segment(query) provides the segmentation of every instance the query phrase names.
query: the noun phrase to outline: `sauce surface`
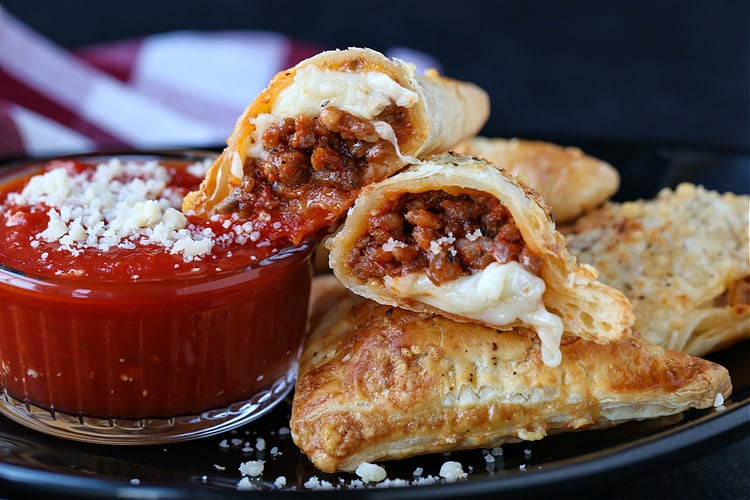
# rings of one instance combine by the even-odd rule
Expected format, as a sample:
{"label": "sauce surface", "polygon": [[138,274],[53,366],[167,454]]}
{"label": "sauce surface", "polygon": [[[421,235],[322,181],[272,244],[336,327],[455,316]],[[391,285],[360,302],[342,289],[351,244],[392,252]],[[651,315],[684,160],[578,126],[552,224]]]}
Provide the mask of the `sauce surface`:
{"label": "sauce surface", "polygon": [[[29,184],[31,177],[62,169],[70,176],[95,177],[98,164],[72,160],[56,160],[44,164],[40,169],[16,178],[0,187],[0,263],[22,272],[40,276],[56,276],[104,279],[114,281],[125,281],[202,276],[220,271],[254,265],[289,245],[288,240],[279,236],[282,222],[271,218],[249,221],[230,214],[217,214],[206,220],[191,214],[184,214],[187,223],[183,229],[196,239],[211,239],[210,253],[197,256],[191,256],[175,250],[175,246],[152,241],[144,235],[144,228],[112,245],[101,244],[105,237],[99,236],[92,246],[92,234],[105,232],[114,222],[103,219],[104,227],[99,229],[87,228],[89,241],[65,244],[59,239],[49,239],[42,236],[50,224],[50,209],[63,214],[91,207],[69,206],[62,208],[49,205],[52,196],[40,197],[19,196]],[[189,162],[168,161],[160,164],[166,171],[167,179],[163,194],[175,210],[179,211],[181,200],[186,193],[198,187],[204,171]],[[120,183],[139,182],[145,179],[125,173],[111,181]]]}

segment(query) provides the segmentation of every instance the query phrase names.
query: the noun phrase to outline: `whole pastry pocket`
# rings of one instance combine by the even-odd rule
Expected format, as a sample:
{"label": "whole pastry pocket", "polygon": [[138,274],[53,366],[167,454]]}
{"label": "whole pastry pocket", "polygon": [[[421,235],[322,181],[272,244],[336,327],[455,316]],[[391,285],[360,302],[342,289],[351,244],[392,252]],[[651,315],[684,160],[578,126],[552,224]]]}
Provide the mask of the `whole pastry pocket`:
{"label": "whole pastry pocket", "polygon": [[653,199],[608,204],[582,218],[564,231],[571,251],[582,261],[597,267],[602,281],[623,291],[631,301],[636,318],[635,327],[646,338],[665,347],[701,356],[750,337],[750,196],[712,191],[684,182],[673,189],[664,189]]}
{"label": "whole pastry pocket", "polygon": [[636,335],[622,340],[600,343],[565,334],[562,361],[556,368],[544,364],[539,354],[539,340],[534,331],[524,326],[501,332],[483,325],[457,322],[439,315],[415,312],[382,305],[353,294],[328,290],[324,301],[316,308],[327,312],[318,315],[301,357],[290,425],[294,441],[320,471],[354,471],[359,464],[453,450],[498,446],[506,442],[538,440],[549,434],[606,427],[626,421],[672,415],[693,408],[711,408],[730,396],[731,384],[728,371],[715,363],[657,346]]}
{"label": "whole pastry pocket", "polygon": [[387,57],[371,49],[352,48],[321,53],[277,74],[238,119],[223,151],[210,168],[202,185],[184,199],[183,210],[207,216],[217,212],[235,212],[273,238],[286,238],[296,244],[309,235],[336,222],[352,204],[362,186],[384,179],[422,155],[443,150],[474,134],[484,125],[489,113],[489,101],[486,92],[473,84],[445,78],[432,71],[417,76],[413,65]]}
{"label": "whole pastry pocket", "polygon": [[605,341],[628,336],[633,317],[629,302],[622,293],[599,282],[594,268],[578,264],[568,251],[563,237],[557,230],[548,209],[536,193],[524,186],[506,171],[483,160],[451,154],[433,156],[386,180],[363,189],[341,228],[325,245],[330,250],[329,263],[336,276],[352,291],[382,304],[423,312],[438,313],[458,321],[473,322],[500,329],[528,326],[540,336],[544,363],[554,366],[560,363],[559,344],[563,331],[594,341]]}

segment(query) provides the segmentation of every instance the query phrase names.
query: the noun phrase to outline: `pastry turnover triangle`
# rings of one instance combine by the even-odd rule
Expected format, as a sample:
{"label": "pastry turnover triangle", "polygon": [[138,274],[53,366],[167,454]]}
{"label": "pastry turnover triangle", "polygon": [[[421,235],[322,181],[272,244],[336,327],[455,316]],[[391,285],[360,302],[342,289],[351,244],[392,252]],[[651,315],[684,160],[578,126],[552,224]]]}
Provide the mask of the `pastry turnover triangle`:
{"label": "pastry turnover triangle", "polygon": [[636,316],[635,327],[646,338],[665,347],[683,351],[693,355],[701,355],[750,337],[750,196],[729,193],[723,194],[690,184],[681,184],[675,189],[664,189],[653,199],[609,204],[581,218],[574,226],[564,229],[571,253],[599,270],[602,281],[624,292],[631,302]]}
{"label": "pastry turnover triangle", "polygon": [[728,397],[732,388],[727,370],[717,364],[655,345],[637,336],[600,344],[574,336],[564,337],[562,362],[554,369],[541,361],[538,336],[524,326],[503,332],[477,324],[456,322],[441,316],[384,306],[347,292],[328,276],[317,279],[313,289],[313,329],[301,357],[290,425],[294,441],[319,470],[326,472],[352,471],[361,463],[403,458],[415,455],[489,446],[520,440],[537,440],[553,433],[605,427],[627,421],[675,414],[691,408],[708,408]]}
{"label": "pastry turnover triangle", "polygon": [[473,84],[444,77],[432,69],[418,76],[413,65],[365,48],[352,48],[323,52],[277,74],[238,119],[223,151],[210,167],[199,189],[184,197],[183,210],[207,216],[217,211],[238,213],[259,226],[269,218],[282,224],[287,236],[295,245],[309,235],[336,222],[353,202],[361,186],[384,179],[421,155],[447,149],[466,137],[474,135],[484,124],[489,114],[489,100],[486,92]]}
{"label": "pastry turnover triangle", "polygon": [[633,319],[631,307],[622,293],[598,281],[595,268],[577,263],[568,251],[564,238],[558,231],[547,207],[540,197],[505,170],[480,159],[452,154],[434,155],[385,180],[364,188],[339,231],[326,242],[331,269],[346,287],[358,294],[383,304],[424,312],[438,313],[459,321],[478,322],[490,327],[507,328],[526,325],[532,327],[541,337],[545,362],[552,365],[560,362],[559,343],[563,330],[590,340],[609,340],[626,336]]}

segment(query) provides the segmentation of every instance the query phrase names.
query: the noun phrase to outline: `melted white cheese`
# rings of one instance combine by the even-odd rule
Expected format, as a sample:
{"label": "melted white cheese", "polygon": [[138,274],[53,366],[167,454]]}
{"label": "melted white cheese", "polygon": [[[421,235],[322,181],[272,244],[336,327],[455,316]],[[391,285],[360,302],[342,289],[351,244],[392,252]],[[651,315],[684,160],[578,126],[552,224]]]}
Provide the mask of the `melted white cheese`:
{"label": "melted white cheese", "polygon": [[[365,120],[371,120],[378,115],[389,105],[394,102],[398,107],[411,108],[418,102],[419,97],[417,93],[402,86],[386,74],[372,71],[368,72],[347,72],[321,69],[313,65],[297,70],[293,83],[280,92],[273,105],[271,113],[263,113],[250,120],[255,126],[249,151],[250,156],[265,159],[269,153],[262,146],[262,135],[269,127],[284,118],[295,118],[301,114],[316,118],[327,105],[340,109]],[[397,152],[401,156],[394,131],[390,125],[385,122],[375,122],[375,129],[379,136],[393,144]],[[409,157],[401,157],[407,161],[416,160]]]}
{"label": "melted white cheese", "polygon": [[500,326],[507,325],[519,320],[536,329],[542,345],[542,357],[545,364],[554,367],[561,362],[560,343],[563,330],[562,320],[558,316],[547,311],[541,298],[545,290],[545,281],[526,270],[518,262],[513,261],[503,264],[494,262],[480,272],[459,278],[437,286],[431,282],[425,273],[415,273],[399,277],[385,277],[383,285],[401,296],[415,299],[444,311],[489,324]]}

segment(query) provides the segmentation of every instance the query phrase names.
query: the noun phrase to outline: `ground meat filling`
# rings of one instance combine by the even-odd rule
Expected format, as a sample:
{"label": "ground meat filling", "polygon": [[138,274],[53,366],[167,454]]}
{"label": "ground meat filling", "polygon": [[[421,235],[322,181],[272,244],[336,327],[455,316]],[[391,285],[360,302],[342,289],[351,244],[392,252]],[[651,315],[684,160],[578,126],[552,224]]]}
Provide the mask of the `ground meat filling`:
{"label": "ground meat filling", "polygon": [[[371,122],[336,108],[326,106],[317,117],[301,115],[295,118],[286,118],[268,128],[262,135],[263,148],[270,153],[265,160],[251,158],[244,166],[244,177],[242,183],[218,209],[223,212],[238,211],[243,215],[251,213],[258,208],[271,209],[295,200],[298,205],[306,206],[312,200],[320,206],[321,199],[309,200],[316,197],[316,193],[325,189],[332,206],[336,206],[340,200],[331,198],[331,192],[339,193],[338,198],[352,197],[362,185],[379,180],[375,179],[370,164],[385,163],[395,152],[393,145],[379,136]],[[390,123],[399,139],[399,132],[408,129],[408,116],[403,109],[391,104],[373,120]]]}
{"label": "ground meat filling", "polygon": [[369,219],[367,233],[358,240],[349,258],[349,264],[355,276],[362,280],[389,275],[393,277],[423,270],[432,282],[437,285],[483,269],[493,262],[504,263],[515,260],[533,274],[538,275],[543,265],[542,259],[527,248],[512,217],[506,208],[495,198],[479,192],[454,196],[442,191],[430,191],[422,193],[403,195],[389,203],[381,213]]}

